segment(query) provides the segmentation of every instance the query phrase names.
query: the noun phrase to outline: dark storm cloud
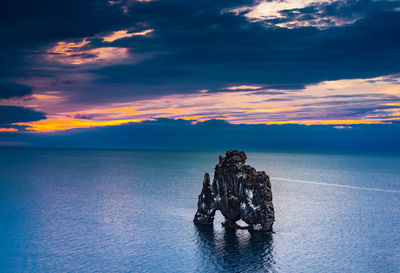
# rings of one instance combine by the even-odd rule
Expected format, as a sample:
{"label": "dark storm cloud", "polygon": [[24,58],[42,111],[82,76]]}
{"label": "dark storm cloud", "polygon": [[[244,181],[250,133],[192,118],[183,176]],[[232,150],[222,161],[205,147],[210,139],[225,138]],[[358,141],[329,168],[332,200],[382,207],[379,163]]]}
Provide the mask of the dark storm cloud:
{"label": "dark storm cloud", "polygon": [[32,93],[32,89],[28,86],[19,84],[13,82],[5,81],[0,80],[0,99],[6,99],[18,97],[23,97],[31,94]]}
{"label": "dark storm cloud", "polygon": [[[168,53],[154,56],[137,64],[119,65],[97,69],[92,72],[102,76],[100,83],[116,84],[120,83],[133,84],[131,92],[136,94],[186,92],[202,89],[217,90],[229,84],[241,84],[245,82],[254,84],[301,86],[322,81],[349,78],[371,77],[399,72],[400,55],[398,47],[400,37],[394,33],[400,33],[400,17],[398,12],[376,9],[352,25],[321,30],[313,28],[288,29],[280,28],[266,28],[260,23],[250,23],[241,17],[211,9],[197,10],[189,5],[174,9],[167,3],[154,2],[149,5],[164,6],[171,16],[167,18],[157,13],[158,9],[132,10],[132,16],[148,13],[148,18],[156,18],[149,23],[156,31],[154,38],[145,40],[144,47],[153,43],[159,47],[159,51]],[[136,45],[135,50],[144,50],[140,45]],[[178,11],[186,15],[173,14]]]}
{"label": "dark storm cloud", "polygon": [[[0,49],[5,61],[0,73],[7,76],[34,75],[45,75],[51,83],[55,77],[61,81],[71,73],[90,73],[94,78],[83,83],[78,82],[58,86],[71,94],[70,99],[80,101],[102,101],[121,100],[129,97],[192,92],[203,89],[220,90],[229,85],[245,83],[296,89],[308,84],[328,80],[371,77],[399,72],[400,54],[399,48],[400,38],[400,12],[393,11],[399,6],[399,1],[338,1],[317,6],[328,16],[339,15],[348,18],[357,13],[358,21],[347,26],[320,29],[309,27],[290,29],[265,26],[265,22],[250,22],[243,16],[225,11],[230,8],[252,4],[252,1],[160,1],[146,2],[124,1],[119,4],[110,5],[107,1],[19,1],[7,3],[0,20],[3,37],[8,37]],[[40,57],[45,47],[57,41],[80,41],[86,37],[90,38],[98,34],[123,29],[141,30],[145,28],[155,29],[149,37],[131,37],[105,44],[100,39],[92,39],[91,47],[126,47],[133,53],[133,57],[118,64],[67,67],[60,65],[48,70],[39,65],[42,58],[27,58],[36,54]],[[313,14],[315,7],[297,10],[304,16]],[[129,8],[127,13],[122,12],[122,4]],[[139,61],[133,62],[137,57]]]}
{"label": "dark storm cloud", "polygon": [[160,120],[109,127],[86,129],[78,129],[62,132],[42,134],[26,134],[0,133],[0,142],[5,143],[12,141],[28,143],[34,147],[56,147],[99,148],[182,149],[230,149],[296,151],[366,151],[389,152],[400,152],[400,123],[375,125],[353,125],[351,130],[340,130],[332,126],[276,125],[233,125],[223,121],[213,120],[192,124],[188,121],[180,120],[158,119]]}
{"label": "dark storm cloud", "polygon": [[21,122],[25,122],[36,121],[46,118],[44,113],[36,111],[30,108],[25,107],[9,106],[0,106],[0,124],[1,126],[5,125],[9,125],[13,123]]}
{"label": "dark storm cloud", "polygon": [[45,0],[41,1],[27,1],[16,0],[3,3],[0,15],[3,33],[7,34],[8,42],[16,44],[24,42],[33,44],[64,39],[91,36],[99,32],[111,30],[122,25],[126,22],[126,17],[122,16],[119,8],[115,6],[110,6],[107,1],[97,0],[90,0],[82,1],[78,0],[58,1]]}

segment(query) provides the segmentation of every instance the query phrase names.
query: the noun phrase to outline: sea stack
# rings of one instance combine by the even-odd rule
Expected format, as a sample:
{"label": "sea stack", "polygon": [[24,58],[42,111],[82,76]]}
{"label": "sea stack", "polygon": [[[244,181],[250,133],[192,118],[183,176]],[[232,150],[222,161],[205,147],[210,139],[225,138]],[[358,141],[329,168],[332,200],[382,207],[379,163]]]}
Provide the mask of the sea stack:
{"label": "sea stack", "polygon": [[[274,208],[272,202],[272,196],[271,185],[269,177],[264,171],[258,171],[254,168],[245,164],[247,157],[245,152],[236,150],[228,150],[225,157],[219,157],[219,162],[215,167],[214,177],[211,185],[210,176],[207,172],[204,177],[202,190],[198,198],[198,208],[194,218],[194,223],[199,224],[212,224],[217,210],[220,210],[225,219],[223,225],[227,228],[236,228],[247,229],[251,232],[263,232],[267,233],[272,232],[272,227],[274,220]],[[247,223],[248,227],[241,227],[235,223],[240,219]]]}

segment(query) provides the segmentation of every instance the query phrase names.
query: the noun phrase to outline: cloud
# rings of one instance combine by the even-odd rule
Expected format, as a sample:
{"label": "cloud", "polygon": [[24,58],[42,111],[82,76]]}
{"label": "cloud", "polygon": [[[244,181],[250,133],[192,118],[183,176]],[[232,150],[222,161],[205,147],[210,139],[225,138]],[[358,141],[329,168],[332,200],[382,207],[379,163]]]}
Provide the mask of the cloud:
{"label": "cloud", "polygon": [[237,15],[243,15],[252,22],[262,21],[266,26],[273,27],[293,28],[308,27],[325,28],[339,26],[345,26],[354,23],[363,18],[370,12],[385,11],[394,11],[398,9],[399,5],[396,1],[389,1],[383,0],[379,1],[365,0],[341,0],[337,1],[331,0],[321,0],[285,1],[267,1],[256,1],[252,6],[245,6],[229,10],[227,12],[232,12]]}
{"label": "cloud", "polygon": [[123,30],[115,31],[110,34],[106,36],[103,36],[102,38],[104,42],[110,43],[120,39],[132,37],[137,36],[144,36],[154,31],[153,29],[149,29],[145,30],[137,32],[133,32],[129,33],[128,30]]}
{"label": "cloud", "polygon": [[64,93],[53,93],[33,94],[28,105],[47,113],[47,120],[17,123],[22,126],[26,126],[27,130],[46,131],[66,130],[75,128],[104,126],[164,118],[189,120],[194,123],[208,120],[219,119],[235,124],[333,124],[338,125],[387,123],[400,119],[398,113],[400,98],[400,76],[390,75],[390,76],[362,79],[327,81],[306,86],[302,89],[275,91],[256,89],[256,85],[234,86],[234,90],[222,90],[222,92],[200,92],[185,94],[175,94],[159,96],[150,98],[134,99],[118,103],[113,102],[93,105],[84,103],[80,104],[72,103],[63,97]]}
{"label": "cloud", "polygon": [[[153,29],[146,29],[144,30],[130,33],[128,30],[122,30],[114,31],[105,35],[96,35],[92,37],[86,37],[79,41],[58,41],[57,43],[46,50],[46,57],[48,61],[74,65],[90,64],[97,63],[103,66],[117,63],[132,57],[129,51],[129,48],[108,46],[108,44],[124,38],[129,38],[137,36],[145,36],[154,31]],[[102,40],[103,44],[98,42],[98,40]]]}
{"label": "cloud", "polygon": [[26,130],[40,132],[47,132],[60,131],[72,129],[81,128],[100,127],[118,125],[126,123],[139,122],[143,121],[143,119],[135,119],[113,120],[105,120],[101,121],[97,120],[88,120],[87,118],[73,119],[75,118],[65,119],[54,119],[48,118],[50,119],[44,119],[33,122],[16,122],[15,125],[22,126],[26,126]]}
{"label": "cloud", "polygon": [[189,121],[164,119],[159,119],[154,121],[147,121],[116,126],[78,129],[68,131],[38,134],[5,132],[0,133],[0,143],[21,142],[34,147],[65,147],[88,148],[127,148],[150,149],[218,149],[222,150],[233,149],[284,151],[338,151],[351,152],[355,151],[400,152],[400,124],[396,123],[389,125],[385,124],[379,125],[351,125],[352,129],[340,130],[337,126],[315,125],[311,126],[297,125],[233,125],[224,121],[214,120],[193,124]]}
{"label": "cloud", "polygon": [[237,86],[231,86],[226,88],[226,89],[231,90],[255,90],[263,88],[261,87],[263,86],[251,85],[241,85]]}
{"label": "cloud", "polygon": [[[217,15],[205,9],[204,16],[197,15],[196,21],[188,18],[184,27],[173,20],[168,22],[158,17],[157,35],[143,44],[147,48],[162,52],[136,64],[123,64],[91,70],[100,77],[98,82],[105,90],[113,88],[115,95],[128,96],[124,90],[129,88],[130,94],[140,96],[152,94],[187,93],[205,89],[214,90],[223,88],[230,84],[234,86],[240,85],[244,82],[259,86],[302,86],[327,80],[334,80],[348,78],[371,77],[399,72],[396,64],[400,59],[396,45],[399,41],[395,35],[390,34],[400,31],[400,16],[395,12],[378,12],[367,16],[353,24],[342,28],[332,28],[320,31],[310,28],[288,30],[284,29],[266,28],[260,23],[247,23],[229,14]],[[141,44],[135,44],[135,50],[141,50]],[[199,21],[203,23],[199,25],[194,25]]]}
{"label": "cloud", "polygon": [[0,128],[0,132],[14,132],[19,130],[15,128]]}
{"label": "cloud", "polygon": [[[85,79],[63,87],[62,91],[70,92],[70,100],[98,102],[103,101],[124,101],[128,98],[195,92],[199,90],[218,90],[227,86],[238,86],[244,83],[259,86],[289,87],[294,85],[298,90],[307,84],[336,79],[368,77],[398,73],[399,54],[398,49],[400,25],[399,12],[393,11],[394,1],[350,1],[343,5],[338,1],[324,5],[323,13],[327,15],[340,14],[349,17],[359,9],[362,18],[351,24],[337,28],[319,29],[304,27],[291,29],[279,28],[266,28],[263,21],[249,22],[245,17],[221,11],[242,6],[251,6],[254,1],[154,1],[150,2],[120,1],[111,5],[106,1],[68,1],[41,1],[37,3],[23,2],[18,5],[8,3],[10,12],[2,17],[5,36],[10,38],[1,45],[6,69],[0,69],[0,74],[26,79],[28,75],[31,82],[47,80],[48,85],[41,85],[39,91],[51,91],[53,79],[69,79],[78,74],[91,75]],[[86,40],[89,44],[79,48],[68,48],[61,52],[48,54],[47,49],[56,47],[58,42],[79,44]],[[124,36],[154,28],[151,34],[128,37]],[[102,37],[118,33],[112,43],[103,42]],[[299,9],[297,13],[305,16],[313,10]],[[119,5],[127,5],[127,10],[124,14]],[[64,65],[72,63],[73,68]]]}
{"label": "cloud", "polygon": [[30,95],[32,93],[32,89],[28,86],[12,82],[4,81],[0,80],[0,99],[7,99],[11,98],[22,97]]}
{"label": "cloud", "polygon": [[46,118],[45,114],[41,112],[36,111],[30,108],[13,106],[0,106],[0,124],[1,126],[8,125],[19,122],[29,122],[38,121]]}
{"label": "cloud", "polygon": [[127,48],[113,47],[84,48],[90,46],[90,43],[86,38],[81,41],[76,43],[74,42],[59,42],[53,47],[47,50],[47,60],[57,62],[63,64],[80,65],[85,64],[100,63],[103,65],[108,63],[117,62],[125,59],[130,56],[129,52]]}
{"label": "cloud", "polygon": [[[287,23],[289,15],[293,15],[290,17],[300,17],[305,15],[299,11],[309,7],[319,6],[329,4],[332,0],[323,0],[319,1],[311,0],[307,0],[303,1],[257,1],[251,6],[246,6],[233,9],[228,11],[234,13],[237,15],[243,15],[251,21],[260,21],[262,20],[267,22],[282,21],[287,21],[284,23],[278,23],[274,25],[285,27],[300,27],[308,25],[324,26],[328,26],[330,22],[328,18],[321,16],[321,12],[317,9],[307,13],[308,18],[304,20],[295,19],[291,18],[290,24]],[[310,18],[310,13],[317,13],[319,18],[318,19],[322,21],[318,25],[316,17]]]}

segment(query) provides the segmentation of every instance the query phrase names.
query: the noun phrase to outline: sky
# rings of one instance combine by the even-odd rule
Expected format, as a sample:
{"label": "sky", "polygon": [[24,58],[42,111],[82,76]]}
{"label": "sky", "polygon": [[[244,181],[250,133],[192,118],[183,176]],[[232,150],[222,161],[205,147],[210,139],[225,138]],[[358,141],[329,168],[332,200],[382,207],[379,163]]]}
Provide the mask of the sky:
{"label": "sky", "polygon": [[231,148],[303,150],[339,149],[399,151],[400,96],[400,0],[351,0],[347,1],[321,0],[254,1],[236,0],[227,1],[133,0],[104,1],[100,0],[20,1],[3,2],[0,12],[0,29],[2,36],[0,49],[0,147],[37,147],[202,148]]}

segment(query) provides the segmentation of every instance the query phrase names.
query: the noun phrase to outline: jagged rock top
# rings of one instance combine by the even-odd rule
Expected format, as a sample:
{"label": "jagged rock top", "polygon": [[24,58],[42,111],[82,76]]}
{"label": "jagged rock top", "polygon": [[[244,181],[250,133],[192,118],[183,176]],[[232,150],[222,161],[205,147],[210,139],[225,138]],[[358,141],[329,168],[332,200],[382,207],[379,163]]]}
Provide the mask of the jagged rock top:
{"label": "jagged rock top", "polygon": [[226,152],[226,156],[225,157],[219,156],[219,164],[223,164],[228,166],[231,165],[237,165],[235,164],[240,163],[244,164],[246,161],[247,157],[245,153],[246,152],[235,150],[230,150]]}
{"label": "jagged rock top", "polygon": [[194,218],[194,223],[205,224],[212,224],[216,210],[220,210],[226,220],[224,224],[227,227],[240,228],[235,222],[241,219],[249,225],[247,228],[251,231],[255,231],[268,232],[272,231],[272,225],[274,221],[274,210],[272,202],[272,197],[271,184],[268,175],[263,171],[258,172],[252,167],[245,164],[247,157],[245,152],[236,150],[229,150],[224,157],[219,156],[219,162],[215,167],[214,178],[211,185],[208,172],[205,175],[203,181],[203,188],[198,201],[198,209]]}

